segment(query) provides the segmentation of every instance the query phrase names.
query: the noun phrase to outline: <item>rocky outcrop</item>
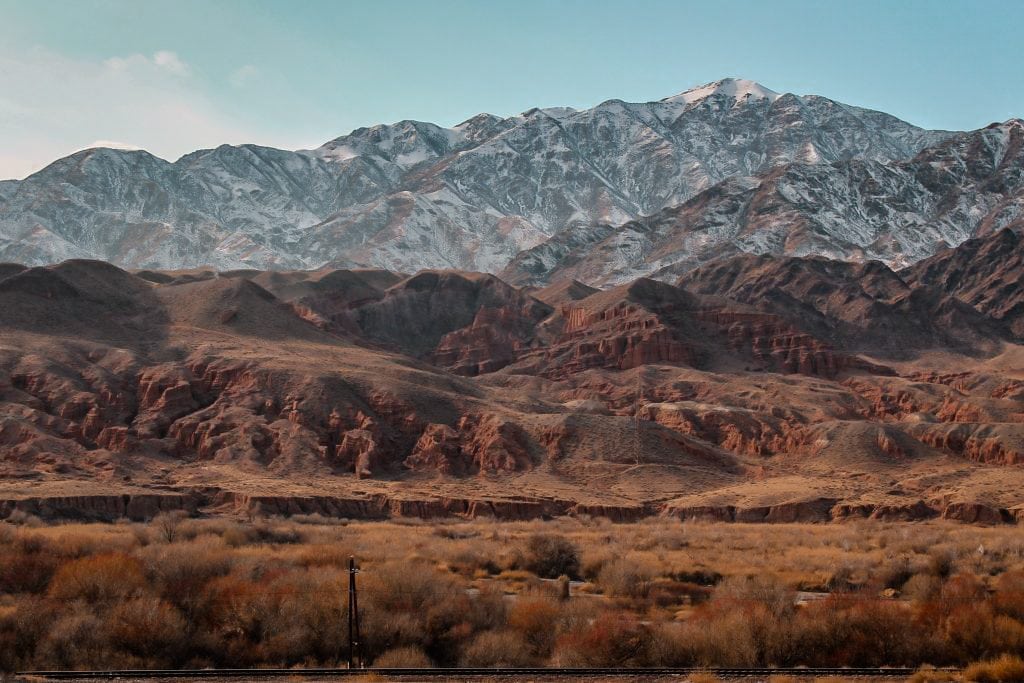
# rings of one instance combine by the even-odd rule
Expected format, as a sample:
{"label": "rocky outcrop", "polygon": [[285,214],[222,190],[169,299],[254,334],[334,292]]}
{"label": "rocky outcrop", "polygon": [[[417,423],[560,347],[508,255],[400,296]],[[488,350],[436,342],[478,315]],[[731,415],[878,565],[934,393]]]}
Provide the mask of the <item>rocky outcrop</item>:
{"label": "rocky outcrop", "polygon": [[1005,465],[1016,465],[1024,463],[1024,424],[992,424],[959,423],[955,424],[920,424],[912,425],[907,428],[908,432],[917,439],[933,447],[954,455],[978,462]]}
{"label": "rocky outcrop", "polygon": [[641,407],[641,419],[650,420],[685,434],[689,434],[717,445],[730,452],[756,456],[769,456],[779,453],[794,452],[806,446],[808,434],[802,426],[770,415],[746,409],[689,402],[651,403]]}
{"label": "rocky outcrop", "polygon": [[473,473],[515,472],[533,468],[534,462],[530,438],[519,424],[495,414],[471,414],[461,418],[455,428],[438,424],[428,425],[417,441],[404,465],[410,469],[436,471],[442,473],[461,475]]}
{"label": "rocky outcrop", "polygon": [[841,521],[853,519],[873,519],[885,521],[915,521],[933,518],[940,513],[922,500],[910,502],[854,503],[839,503],[832,508],[831,515],[834,520]]}
{"label": "rocky outcrop", "polygon": [[1011,523],[1015,521],[1013,514],[1007,509],[975,502],[957,502],[947,504],[942,511],[942,518],[973,524],[996,524]]}
{"label": "rocky outcrop", "polygon": [[466,462],[462,452],[462,443],[460,434],[450,426],[441,424],[429,424],[415,444],[412,452],[405,461],[405,465],[411,469],[431,471],[446,474],[464,474]]}
{"label": "rocky outcrop", "polygon": [[149,520],[161,513],[180,510],[193,513],[203,500],[195,495],[134,493],[120,495],[83,495],[44,497],[30,497],[0,500],[0,519],[7,518],[15,511],[37,516],[44,519],[78,519],[104,521],[112,521],[123,518],[139,521]]}

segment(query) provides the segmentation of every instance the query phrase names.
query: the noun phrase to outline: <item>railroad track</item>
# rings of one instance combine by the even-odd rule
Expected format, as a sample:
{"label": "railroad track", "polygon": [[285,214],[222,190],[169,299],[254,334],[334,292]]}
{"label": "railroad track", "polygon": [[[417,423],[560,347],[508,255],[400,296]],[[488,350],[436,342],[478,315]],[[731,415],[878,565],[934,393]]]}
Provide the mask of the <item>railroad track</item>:
{"label": "railroad track", "polygon": [[49,679],[73,680],[164,679],[200,679],[316,677],[346,677],[373,674],[386,678],[408,678],[513,677],[536,676],[581,679],[604,676],[631,676],[635,677],[684,676],[700,672],[713,673],[721,677],[738,677],[753,678],[783,675],[808,678],[834,676],[857,677],[908,677],[915,672],[914,668],[820,668],[634,668],[573,668],[569,669],[535,668],[494,669],[490,668],[398,668],[352,669],[315,668],[307,669],[211,669],[189,670],[122,670],[100,671],[41,671],[23,672],[18,675]]}

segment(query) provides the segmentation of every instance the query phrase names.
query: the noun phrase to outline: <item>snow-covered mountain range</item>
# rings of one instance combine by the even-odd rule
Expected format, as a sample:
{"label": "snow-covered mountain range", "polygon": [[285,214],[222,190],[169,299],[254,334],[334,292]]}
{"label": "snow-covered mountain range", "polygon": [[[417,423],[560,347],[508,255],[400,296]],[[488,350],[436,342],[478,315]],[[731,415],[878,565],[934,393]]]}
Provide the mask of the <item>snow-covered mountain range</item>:
{"label": "snow-covered mountain range", "polygon": [[287,151],[252,145],[226,146],[194,152],[171,164],[144,151],[89,149],[59,160],[21,181],[0,181],[0,260],[39,265],[74,257],[98,258],[131,268],[315,268],[323,265],[376,266],[407,272],[435,267],[500,272],[517,282],[536,283],[570,276],[592,284],[619,282],[647,273],[668,278],[715,256],[740,251],[876,258],[899,266],[1018,220],[1024,200],[1023,125],[1018,119],[967,134],[923,130],[888,115],[819,97],[777,93],[749,80],[726,79],[655,102],[633,103],[611,100],[589,109],[533,109],[506,119],[482,113],[450,129],[414,120],[359,129],[312,150]]}

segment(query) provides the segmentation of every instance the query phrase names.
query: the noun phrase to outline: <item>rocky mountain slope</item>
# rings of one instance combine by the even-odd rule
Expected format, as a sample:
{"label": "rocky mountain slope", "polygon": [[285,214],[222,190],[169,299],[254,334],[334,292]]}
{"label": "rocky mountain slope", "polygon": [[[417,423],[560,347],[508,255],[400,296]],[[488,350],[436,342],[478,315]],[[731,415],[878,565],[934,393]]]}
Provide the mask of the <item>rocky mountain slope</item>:
{"label": "rocky mountain slope", "polygon": [[[457,268],[496,273],[512,263],[509,279],[542,281],[565,269],[564,258],[579,259],[573,245],[592,245],[603,266],[580,267],[581,279],[591,284],[626,280],[724,249],[876,257],[900,264],[930,255],[940,241],[955,244],[972,235],[979,223],[1002,224],[992,205],[1018,184],[1012,168],[1005,171],[1007,188],[998,187],[1003,169],[978,176],[974,158],[1006,150],[1012,129],[978,133],[987,147],[966,158],[958,147],[942,147],[949,133],[922,130],[885,114],[838,103],[823,97],[779,94],[750,81],[727,79],[655,102],[633,103],[611,100],[586,110],[534,109],[507,119],[481,114],[453,128],[412,121],[360,129],[315,149],[294,152],[249,145],[197,151],[170,164],[145,152],[93,148],[62,159],[23,180],[0,184],[0,259],[38,265],[86,256],[133,268],[190,268],[194,267],[282,269],[361,266],[412,272],[425,268]],[[923,151],[947,156],[948,173],[937,166],[932,180],[897,165]],[[956,208],[944,206],[936,222],[932,197],[959,183],[968,183]],[[681,230],[687,235],[682,248],[664,246]],[[983,213],[962,224],[958,221],[970,210]]]}
{"label": "rocky mountain slope", "polygon": [[107,263],[77,260],[46,267],[0,266],[0,517],[17,510],[50,516],[141,517],[176,508],[280,514],[317,513],[343,517],[486,515],[522,519],[554,514],[589,514],[625,520],[654,514],[747,521],[820,521],[858,517],[913,519],[939,515],[976,523],[1024,520],[1024,349],[1016,322],[1018,234],[999,232],[941,253],[907,271],[807,257],[739,256],[704,265],[674,284],[645,278],[600,291],[572,281],[539,290],[512,286],[489,274],[429,270],[412,275],[363,269],[272,272],[253,270],[125,271]]}
{"label": "rocky mountain slope", "polygon": [[617,284],[644,275],[670,279],[722,254],[818,255],[845,260],[880,260],[900,268],[929,256],[938,250],[1019,222],[1024,208],[1024,121],[1014,120],[978,131],[956,135],[922,150],[909,160],[887,162],[858,158],[812,164],[796,162],[781,164],[754,176],[733,176],[704,190],[686,202],[622,225],[577,225],[518,255],[502,273],[510,282],[535,283],[574,278],[593,285]]}

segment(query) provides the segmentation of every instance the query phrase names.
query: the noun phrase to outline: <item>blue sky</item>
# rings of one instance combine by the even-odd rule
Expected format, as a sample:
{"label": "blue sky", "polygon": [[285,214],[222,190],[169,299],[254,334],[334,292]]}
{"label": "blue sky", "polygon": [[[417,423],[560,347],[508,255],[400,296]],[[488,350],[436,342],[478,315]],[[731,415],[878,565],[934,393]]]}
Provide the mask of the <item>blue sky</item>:
{"label": "blue sky", "polygon": [[145,148],[166,159],[223,142],[253,142],[287,148],[313,147],[359,126],[410,118],[452,125],[482,111],[508,116],[534,106],[590,106],[611,97],[637,102],[658,99],[725,76],[750,78],[778,91],[821,94],[847,103],[880,109],[927,128],[970,129],[1024,114],[1023,2],[1019,0],[925,1],[872,0],[762,1],[477,0],[348,0],[0,0],[0,178],[23,177],[54,159],[100,141]]}

